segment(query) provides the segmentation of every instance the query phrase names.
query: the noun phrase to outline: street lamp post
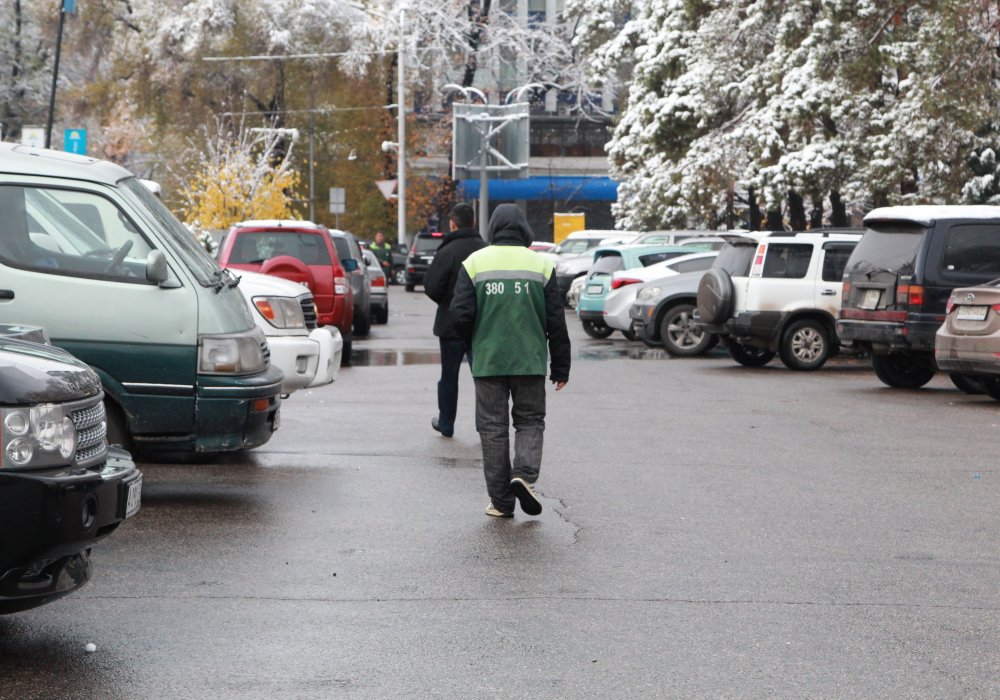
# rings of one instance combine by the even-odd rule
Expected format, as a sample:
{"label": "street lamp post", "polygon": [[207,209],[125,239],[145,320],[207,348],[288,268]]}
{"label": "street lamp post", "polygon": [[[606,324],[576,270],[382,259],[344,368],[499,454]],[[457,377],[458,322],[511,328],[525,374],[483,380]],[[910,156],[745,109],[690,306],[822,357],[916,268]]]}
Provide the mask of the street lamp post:
{"label": "street lamp post", "polygon": [[399,34],[397,52],[397,184],[398,223],[397,225],[398,241],[401,245],[406,243],[406,178],[405,153],[406,149],[405,132],[405,86],[404,79],[405,67],[404,24],[406,6],[404,2],[399,9]]}

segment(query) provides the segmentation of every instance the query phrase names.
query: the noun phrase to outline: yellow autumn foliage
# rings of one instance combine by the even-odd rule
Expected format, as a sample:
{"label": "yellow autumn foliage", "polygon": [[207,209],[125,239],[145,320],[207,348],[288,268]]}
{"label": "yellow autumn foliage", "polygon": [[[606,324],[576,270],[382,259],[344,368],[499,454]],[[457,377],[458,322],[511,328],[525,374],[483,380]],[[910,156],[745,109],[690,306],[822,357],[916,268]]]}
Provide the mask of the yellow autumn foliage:
{"label": "yellow autumn foliage", "polygon": [[280,219],[299,218],[295,203],[295,193],[301,181],[299,173],[293,169],[273,170],[263,174],[256,182],[248,180],[245,167],[236,167],[231,164],[221,164],[214,167],[209,165],[195,175],[183,194],[187,204],[184,210],[185,221],[190,224],[197,224],[206,229],[225,229],[238,222],[253,219]]}

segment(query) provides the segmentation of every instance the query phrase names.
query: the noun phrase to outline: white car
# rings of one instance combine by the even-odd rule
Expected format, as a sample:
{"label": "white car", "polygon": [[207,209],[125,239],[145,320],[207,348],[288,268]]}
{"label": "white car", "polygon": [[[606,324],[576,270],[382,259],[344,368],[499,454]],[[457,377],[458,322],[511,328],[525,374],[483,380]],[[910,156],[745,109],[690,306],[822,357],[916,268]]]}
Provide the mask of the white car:
{"label": "white car", "polygon": [[719,337],[736,363],[751,367],[763,366],[777,355],[789,369],[808,371],[819,369],[831,355],[839,351],[840,343],[835,324],[841,308],[844,269],[853,250],[862,236],[862,230],[838,229],[820,229],[797,233],[775,232],[752,238],[747,235],[726,237],[728,242],[719,259],[729,264],[716,266],[704,274],[699,284],[696,323],[706,332]]}
{"label": "white car", "polygon": [[316,312],[312,294],[305,286],[277,277],[246,271],[239,271],[239,288],[247,301],[256,324],[266,335],[272,365],[281,369],[284,375],[281,391],[285,396],[299,389],[322,386],[335,381],[340,367],[344,341],[335,326],[316,327]]}
{"label": "white car", "polygon": [[710,268],[718,255],[718,251],[703,251],[673,258],[641,268],[615,271],[612,275],[611,288],[604,302],[604,319],[607,326],[630,334],[632,322],[630,311],[640,287],[644,283],[685,272],[704,271]]}

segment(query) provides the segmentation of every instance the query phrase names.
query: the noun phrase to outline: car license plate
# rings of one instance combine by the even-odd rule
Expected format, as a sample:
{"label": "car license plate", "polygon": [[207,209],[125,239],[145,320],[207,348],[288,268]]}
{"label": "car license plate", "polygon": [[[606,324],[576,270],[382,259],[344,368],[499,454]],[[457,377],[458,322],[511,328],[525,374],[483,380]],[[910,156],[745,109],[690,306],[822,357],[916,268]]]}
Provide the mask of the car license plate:
{"label": "car license plate", "polygon": [[881,295],[881,289],[867,289],[859,305],[861,309],[872,310],[877,308]]}
{"label": "car license plate", "polygon": [[603,286],[599,284],[591,284],[586,287],[586,293],[591,295],[600,294],[603,292]]}
{"label": "car license plate", "polygon": [[970,305],[962,305],[958,307],[957,315],[957,319],[961,320],[982,321],[986,319],[989,307],[981,305],[972,306]]}
{"label": "car license plate", "polygon": [[141,503],[141,498],[142,476],[128,484],[126,497],[125,518],[133,517],[140,509]]}

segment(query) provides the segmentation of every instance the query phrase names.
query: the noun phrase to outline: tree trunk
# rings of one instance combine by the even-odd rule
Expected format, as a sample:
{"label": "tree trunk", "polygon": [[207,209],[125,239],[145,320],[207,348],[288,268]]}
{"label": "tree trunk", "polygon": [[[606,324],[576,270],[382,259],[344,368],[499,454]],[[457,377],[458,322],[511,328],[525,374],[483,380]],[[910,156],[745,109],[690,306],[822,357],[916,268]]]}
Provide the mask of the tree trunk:
{"label": "tree trunk", "polygon": [[782,214],[779,208],[777,211],[772,209],[767,211],[766,216],[766,230],[771,231],[784,231],[784,224]]}
{"label": "tree trunk", "polygon": [[838,191],[831,191],[829,196],[831,204],[831,226],[842,228],[848,226],[848,221],[846,207]]}
{"label": "tree trunk", "polygon": [[818,197],[814,197],[812,200],[812,207],[810,215],[810,229],[816,229],[821,228],[823,225],[824,206],[822,198]]}
{"label": "tree trunk", "polygon": [[751,231],[760,231],[761,211],[753,188],[748,188],[748,202],[749,206],[747,228]]}
{"label": "tree trunk", "polygon": [[788,195],[790,223],[793,231],[802,231],[806,229],[807,223],[803,198],[799,193],[794,190],[789,190]]}
{"label": "tree trunk", "polygon": [[471,27],[468,34],[468,40],[470,51],[466,64],[462,82],[462,87],[472,87],[478,65],[477,53],[489,16],[491,0],[483,0],[481,8],[477,0],[470,0],[467,10]]}

